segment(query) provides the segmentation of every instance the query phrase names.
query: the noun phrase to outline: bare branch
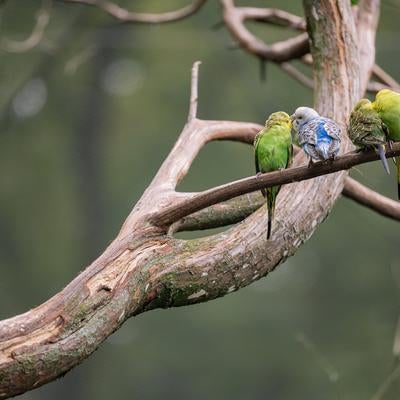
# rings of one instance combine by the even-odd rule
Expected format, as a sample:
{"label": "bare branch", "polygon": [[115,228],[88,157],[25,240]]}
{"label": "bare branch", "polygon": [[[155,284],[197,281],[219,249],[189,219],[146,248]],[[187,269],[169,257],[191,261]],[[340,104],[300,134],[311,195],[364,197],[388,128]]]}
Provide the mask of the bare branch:
{"label": "bare branch", "polygon": [[379,65],[375,64],[372,70],[373,74],[385,85],[395,90],[400,90],[400,84],[382,68]]}
{"label": "bare branch", "polygon": [[[162,211],[156,213],[151,217],[150,221],[157,226],[162,227],[168,226],[184,217],[202,209],[217,203],[228,200],[237,196],[272,186],[297,182],[340,171],[349,169],[354,166],[368,162],[379,160],[379,156],[374,150],[363,152],[351,152],[337,158],[331,162],[320,162],[316,163],[310,168],[306,165],[246,178],[213,188],[200,193],[187,200],[163,209]],[[391,149],[387,149],[386,153],[387,157],[393,157],[400,154],[400,143],[395,143]]]}
{"label": "bare branch", "polygon": [[300,83],[307,87],[311,89],[315,88],[314,87],[313,79],[304,74],[292,64],[288,62],[284,62],[279,64],[282,70],[289,74],[292,77]]}
{"label": "bare branch", "polygon": [[[279,64],[282,70],[292,77],[297,81],[303,85],[308,88],[313,89],[314,85],[313,80],[296,68],[292,63],[288,62],[284,62]],[[369,81],[367,85],[367,91],[374,93],[378,92],[380,90],[387,88],[394,88],[379,82],[373,81]]]}
{"label": "bare branch", "polygon": [[251,33],[246,27],[244,23],[247,20],[254,20],[273,23],[285,24],[300,30],[304,30],[304,22],[298,17],[294,15],[274,9],[261,9],[245,7],[235,7],[233,0],[220,0],[223,7],[223,18],[226,25],[232,35],[242,47],[251,53],[261,58],[277,62],[282,62],[301,57],[309,51],[308,35],[303,33],[295,37],[283,41],[268,45]]}
{"label": "bare branch", "polygon": [[50,14],[52,2],[51,0],[42,0],[42,5],[38,12],[36,16],[36,22],[34,27],[29,37],[22,41],[18,41],[6,38],[2,38],[0,45],[1,49],[10,52],[17,53],[21,53],[26,52],[34,48],[39,45],[42,40],[47,26],[50,20]]}
{"label": "bare branch", "polygon": [[191,87],[190,100],[190,104],[188,116],[188,122],[196,118],[197,117],[198,95],[198,77],[199,67],[201,63],[200,61],[196,61],[193,65],[192,70]]}
{"label": "bare branch", "polygon": [[[239,7],[239,12],[244,20],[252,20],[258,22],[264,22],[280,26],[287,27],[299,31],[306,31],[306,24],[303,18],[288,12],[280,9],[268,8],[244,7]],[[234,7],[232,0],[225,2],[225,7],[226,5],[230,8]]]}
{"label": "bare branch", "polygon": [[181,20],[194,14],[204,5],[207,0],[195,0],[189,5],[177,10],[169,12],[157,14],[147,13],[137,13],[131,12],[110,1],[104,0],[58,0],[67,3],[77,3],[97,7],[119,21],[126,23],[132,23],[155,24],[167,23]]}
{"label": "bare branch", "polygon": [[350,199],[371,209],[382,215],[390,218],[396,220],[400,221],[400,202],[390,199],[366,187],[355,180],[351,178],[347,178],[345,186],[343,190],[343,195]]}
{"label": "bare branch", "polygon": [[381,385],[373,396],[372,396],[370,400],[381,400],[385,397],[383,397],[387,392],[394,382],[400,378],[400,363],[397,363],[390,373],[384,380],[381,384]]}
{"label": "bare branch", "polygon": [[259,192],[254,192],[231,199],[225,202],[208,207],[181,219],[175,224],[173,224],[169,232],[170,233],[178,231],[189,231],[209,229],[230,225],[241,221],[254,212],[264,204],[265,200]]}

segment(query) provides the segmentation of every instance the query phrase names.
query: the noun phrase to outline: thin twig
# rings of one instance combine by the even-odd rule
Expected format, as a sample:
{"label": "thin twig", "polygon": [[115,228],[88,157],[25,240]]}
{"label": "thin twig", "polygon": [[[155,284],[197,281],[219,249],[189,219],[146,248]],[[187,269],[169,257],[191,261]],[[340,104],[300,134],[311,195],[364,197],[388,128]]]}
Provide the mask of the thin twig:
{"label": "thin twig", "polygon": [[352,178],[348,177],[344,188],[342,194],[346,197],[377,212],[378,213],[389,218],[400,221],[400,202],[390,199],[372,190],[361,184]]}
{"label": "thin twig", "polygon": [[279,65],[283,71],[287,73],[296,80],[305,86],[311,89],[315,88],[314,87],[313,79],[309,77],[303,73],[292,64],[288,62],[283,62],[285,63],[280,63]]}
{"label": "thin twig", "polygon": [[[285,62],[279,64],[282,70],[306,87],[313,90],[314,86],[313,79],[309,77],[302,72],[291,63],[289,62]],[[388,88],[394,88],[393,86],[389,86],[386,84],[375,81],[369,81],[367,85],[367,91],[370,92],[375,93],[383,89]]]}
{"label": "thin twig", "polygon": [[400,362],[391,372],[382,383],[375,394],[371,397],[371,400],[381,400],[385,394],[394,382],[399,378],[400,378]]}
{"label": "thin twig", "polygon": [[295,337],[298,342],[304,347],[304,349],[310,352],[321,369],[326,375],[328,379],[331,383],[336,383],[340,377],[339,373],[335,367],[318,349],[315,343],[303,332],[298,332]]}
{"label": "thin twig", "polygon": [[104,0],[58,0],[67,3],[78,3],[96,7],[107,13],[114,18],[125,23],[133,23],[156,24],[167,23],[181,20],[194,14],[205,4],[207,0],[195,0],[189,5],[177,10],[169,12],[157,14],[147,13],[137,13],[131,12],[110,1]]}
{"label": "thin twig", "polygon": [[43,38],[45,30],[50,20],[50,13],[52,4],[51,0],[43,0],[42,5],[37,14],[36,18],[36,22],[34,27],[29,37],[22,41],[18,41],[6,38],[3,38],[0,45],[1,49],[7,51],[7,52],[20,53],[26,52],[34,48],[39,45]]}
{"label": "thin twig", "polygon": [[372,70],[373,74],[384,84],[389,87],[393,89],[398,90],[400,89],[400,84],[388,73],[384,70],[379,65],[375,64]]}
{"label": "thin twig", "polygon": [[199,67],[201,63],[201,61],[196,61],[193,65],[192,67],[191,84],[190,101],[188,117],[188,122],[196,118],[197,117],[198,95],[198,79]]}
{"label": "thin twig", "polygon": [[[246,178],[223,185],[201,192],[197,195],[177,204],[167,207],[161,211],[153,214],[150,220],[154,225],[161,227],[168,226],[184,217],[202,209],[217,203],[222,202],[243,194],[248,193],[268,187],[301,181],[317,177],[322,175],[331,174],[343,170],[347,170],[356,165],[378,160],[379,156],[374,150],[362,152],[363,153],[350,152],[330,162],[320,162],[316,163],[310,168],[306,166],[302,166]],[[400,143],[395,143],[392,148],[386,151],[386,156],[389,157],[400,155]]]}

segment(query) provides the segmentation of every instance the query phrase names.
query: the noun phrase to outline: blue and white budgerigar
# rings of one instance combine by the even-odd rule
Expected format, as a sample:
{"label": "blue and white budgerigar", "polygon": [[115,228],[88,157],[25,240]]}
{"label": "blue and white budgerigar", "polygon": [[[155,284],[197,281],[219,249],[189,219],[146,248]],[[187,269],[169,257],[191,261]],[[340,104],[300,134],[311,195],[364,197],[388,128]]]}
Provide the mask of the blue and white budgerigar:
{"label": "blue and white budgerigar", "polygon": [[335,158],[339,152],[341,140],[341,130],[338,124],[331,119],[319,115],[318,112],[311,108],[307,107],[298,107],[291,117],[294,129],[298,135],[300,145],[304,151],[310,158],[310,166],[313,160],[319,161],[323,161]]}

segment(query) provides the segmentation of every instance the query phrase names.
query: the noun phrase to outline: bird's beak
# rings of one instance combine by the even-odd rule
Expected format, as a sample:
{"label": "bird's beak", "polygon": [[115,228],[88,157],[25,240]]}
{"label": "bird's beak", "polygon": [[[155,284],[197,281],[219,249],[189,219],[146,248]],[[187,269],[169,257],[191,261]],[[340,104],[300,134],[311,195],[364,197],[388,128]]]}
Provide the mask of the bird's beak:
{"label": "bird's beak", "polygon": [[290,117],[291,122],[293,122],[295,118],[295,116],[293,113]]}

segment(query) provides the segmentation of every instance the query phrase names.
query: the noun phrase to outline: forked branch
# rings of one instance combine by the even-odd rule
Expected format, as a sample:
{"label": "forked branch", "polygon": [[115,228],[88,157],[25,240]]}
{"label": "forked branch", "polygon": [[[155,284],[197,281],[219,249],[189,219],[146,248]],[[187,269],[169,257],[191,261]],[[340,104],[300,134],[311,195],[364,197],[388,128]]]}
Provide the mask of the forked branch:
{"label": "forked branch", "polygon": [[78,3],[99,8],[120,22],[129,23],[160,24],[178,21],[188,17],[194,14],[205,4],[207,0],[195,0],[189,5],[178,10],[159,14],[145,13],[139,13],[131,12],[111,1],[103,0],[58,0],[67,3]]}

